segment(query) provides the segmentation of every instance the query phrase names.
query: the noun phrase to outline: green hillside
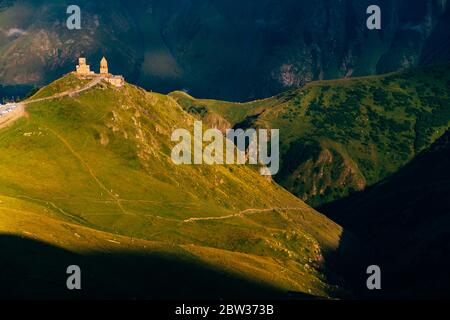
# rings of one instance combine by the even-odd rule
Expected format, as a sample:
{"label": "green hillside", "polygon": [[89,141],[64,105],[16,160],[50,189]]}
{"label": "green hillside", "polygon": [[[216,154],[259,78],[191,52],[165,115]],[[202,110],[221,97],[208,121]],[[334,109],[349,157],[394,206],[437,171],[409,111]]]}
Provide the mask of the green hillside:
{"label": "green hillside", "polygon": [[[103,82],[90,89],[73,95],[27,104],[27,116],[0,131],[0,254],[13,257],[0,263],[1,270],[23,270],[23,278],[49,289],[49,296],[55,295],[55,281],[65,281],[65,270],[47,269],[54,259],[64,262],[81,260],[89,266],[111,270],[105,262],[122,261],[116,254],[148,256],[171,256],[171,262],[151,259],[143,261],[142,266],[152,265],[150,273],[170,269],[170,274],[160,278],[171,282],[143,288],[143,292],[126,292],[126,296],[155,296],[162,286],[168,296],[205,296],[205,287],[218,292],[208,292],[213,296],[239,292],[253,296],[263,285],[279,292],[295,291],[317,296],[335,295],[335,288],[327,283],[324,258],[338,247],[342,229],[273,182],[259,175],[258,169],[245,166],[175,166],[170,157],[172,145],[170,137],[173,130],[179,128],[191,129],[195,118],[188,113],[171,97],[148,92],[128,84],[119,89]],[[29,101],[81,88],[87,83],[68,75],[36,93]],[[5,276],[18,296],[34,296],[39,291],[27,290],[25,281],[18,283]],[[127,275],[121,272],[114,282],[106,285],[123,295],[127,288]],[[41,261],[37,269],[23,269],[23,261]],[[18,239],[24,242],[16,252],[12,244]],[[126,270],[139,259],[131,258],[132,263],[123,263]],[[201,270],[207,266],[212,271],[203,276]],[[146,269],[129,273],[142,275]],[[95,288],[85,294],[95,295]],[[111,274],[121,269],[116,265]],[[193,288],[186,291],[183,283]],[[50,272],[54,277],[45,277]],[[228,286],[229,291],[220,290]]]}
{"label": "green hillside", "polygon": [[280,184],[312,206],[317,206],[344,197],[353,192],[361,190],[385,178],[395,172],[444,133],[449,126],[450,118],[450,65],[445,65],[411,70],[379,76],[342,80],[313,82],[300,89],[284,93],[275,97],[244,104],[207,100],[198,100],[178,91],[171,94],[188,111],[201,117],[207,114],[216,114],[236,127],[280,128],[281,154],[282,162],[281,171],[275,178]]}

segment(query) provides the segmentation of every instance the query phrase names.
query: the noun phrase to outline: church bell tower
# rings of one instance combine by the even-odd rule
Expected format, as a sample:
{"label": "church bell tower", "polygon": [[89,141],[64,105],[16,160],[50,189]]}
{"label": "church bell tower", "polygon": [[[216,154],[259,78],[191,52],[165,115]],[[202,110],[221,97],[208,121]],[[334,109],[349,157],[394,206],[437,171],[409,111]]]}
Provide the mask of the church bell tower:
{"label": "church bell tower", "polygon": [[100,73],[101,75],[105,75],[109,74],[108,67],[108,63],[105,57],[103,57],[100,63]]}

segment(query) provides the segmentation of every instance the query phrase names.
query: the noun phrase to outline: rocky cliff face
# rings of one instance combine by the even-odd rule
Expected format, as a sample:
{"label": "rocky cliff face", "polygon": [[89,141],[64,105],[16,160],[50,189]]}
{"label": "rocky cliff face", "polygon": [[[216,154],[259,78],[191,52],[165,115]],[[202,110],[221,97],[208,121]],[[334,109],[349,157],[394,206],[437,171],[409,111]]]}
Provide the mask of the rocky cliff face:
{"label": "rocky cliff face", "polygon": [[341,150],[328,143],[320,143],[313,140],[301,139],[292,145],[284,156],[282,169],[280,173],[276,178],[282,185],[303,200],[314,206],[345,196],[351,192],[364,190],[367,182],[362,172],[351,158]]}
{"label": "rocky cliff face", "polygon": [[105,53],[109,58],[113,72],[124,74],[128,80],[154,90],[165,92],[183,88],[197,96],[221,98],[231,100],[245,100],[268,96],[303,85],[311,80],[347,77],[386,72],[416,65],[447,61],[450,56],[449,43],[449,13],[447,0],[382,0],[378,2],[382,10],[382,31],[369,31],[366,27],[366,9],[372,2],[367,0],[348,0],[342,1],[320,0],[314,2],[302,0],[252,0],[236,3],[223,0],[211,1],[169,0],[139,0],[129,3],[120,0],[78,1],[82,11],[82,30],[70,31],[65,26],[69,1],[9,0],[0,2],[0,82],[7,84],[44,84],[72,68],[77,56],[83,53],[87,56],[94,68],[98,68],[98,60]]}

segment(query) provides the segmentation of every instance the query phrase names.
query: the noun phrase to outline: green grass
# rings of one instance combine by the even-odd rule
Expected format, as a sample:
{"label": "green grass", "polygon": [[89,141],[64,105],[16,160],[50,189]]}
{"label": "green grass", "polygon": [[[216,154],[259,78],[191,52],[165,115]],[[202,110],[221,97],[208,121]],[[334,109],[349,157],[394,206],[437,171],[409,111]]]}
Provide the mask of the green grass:
{"label": "green grass", "polygon": [[61,79],[54,81],[51,86],[46,86],[42,88],[37,92],[33,95],[33,99],[37,99],[49,97],[55,94],[64,92],[75,89],[80,89],[91,81],[88,79],[80,79],[76,77],[76,76],[72,74],[68,74],[68,75]]}
{"label": "green grass", "polygon": [[[195,252],[195,262],[210,264],[213,268],[275,287],[282,291],[294,291],[321,296],[329,296],[334,288],[327,283],[322,257],[338,248],[341,228],[274,183],[260,176],[256,169],[245,166],[175,166],[170,159],[171,146],[170,135],[175,128],[192,128],[194,117],[187,112],[171,97],[148,92],[127,84],[121,90],[103,83],[74,97],[67,97],[31,104],[27,108],[28,116],[0,131],[0,211],[6,218],[0,219],[0,229],[2,233],[29,237],[64,249],[79,253],[103,250],[106,238],[120,239],[122,249],[141,250],[127,239],[157,242],[162,249],[176,247]],[[83,85],[75,77],[68,75],[38,92],[32,99],[56,94]],[[199,218],[225,217],[215,220],[183,221],[192,217]],[[171,253],[178,259],[184,259],[177,251]],[[73,237],[73,227],[82,238]],[[242,211],[252,208],[256,209],[246,213]],[[70,224],[70,229],[61,227]]]}
{"label": "green grass", "polygon": [[379,76],[356,78],[345,80],[323,81],[313,82],[300,89],[284,93],[269,99],[243,104],[206,100],[198,100],[173,94],[183,106],[195,105],[202,106],[209,112],[218,114],[233,125],[280,129],[282,166],[280,174],[274,178],[290,191],[313,206],[317,206],[344,197],[353,192],[374,184],[395,172],[441,136],[450,125],[450,65],[415,69]]}

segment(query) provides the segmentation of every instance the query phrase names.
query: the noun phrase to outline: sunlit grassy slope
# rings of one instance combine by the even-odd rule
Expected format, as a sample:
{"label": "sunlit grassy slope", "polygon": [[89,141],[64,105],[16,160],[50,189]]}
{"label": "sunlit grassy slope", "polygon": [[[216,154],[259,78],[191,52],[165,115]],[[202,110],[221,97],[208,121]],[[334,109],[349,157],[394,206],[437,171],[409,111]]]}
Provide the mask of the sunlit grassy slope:
{"label": "sunlit grassy slope", "polygon": [[[118,88],[102,83],[78,95],[30,104],[27,108],[28,115],[0,132],[0,234],[24,237],[85,257],[98,253],[133,252],[148,255],[163,253],[173,258],[172,266],[180,265],[179,273],[186,279],[190,277],[189,272],[183,273],[182,261],[198,264],[245,279],[280,290],[301,292],[321,296],[328,296],[334,290],[326,281],[322,256],[338,248],[341,228],[271,181],[259,175],[257,169],[244,166],[175,166],[170,159],[172,131],[177,128],[192,129],[194,119],[171,97],[148,92],[130,85]],[[60,92],[81,87],[86,84],[70,74],[38,92],[32,99],[51,96]],[[45,264],[40,271],[28,271],[28,276],[45,283],[49,270]],[[126,275],[122,274],[112,284],[132,292],[132,285],[126,286]],[[45,250],[42,256],[37,249],[35,261],[52,260],[52,250]],[[15,250],[0,240],[5,258]],[[200,285],[195,291],[195,286],[188,295],[207,296]],[[27,260],[27,250],[23,250],[15,266],[20,269],[20,263]],[[143,289],[143,296],[157,296],[151,286]],[[183,285],[175,275],[169,288]],[[210,296],[221,296],[220,285]],[[7,258],[0,267],[10,270]],[[192,273],[193,280],[202,278],[201,273]]]}
{"label": "sunlit grassy slope", "polygon": [[450,65],[444,65],[411,70],[379,76],[342,80],[313,82],[300,89],[288,92],[269,99],[242,104],[210,100],[197,100],[181,92],[175,92],[171,94],[188,111],[197,116],[213,113],[222,117],[236,127],[259,127],[280,129],[281,137],[282,169],[275,179],[292,192],[312,205],[320,205],[343,197],[354,191],[362,189],[377,182],[395,172],[444,133],[449,126],[450,118]]}

